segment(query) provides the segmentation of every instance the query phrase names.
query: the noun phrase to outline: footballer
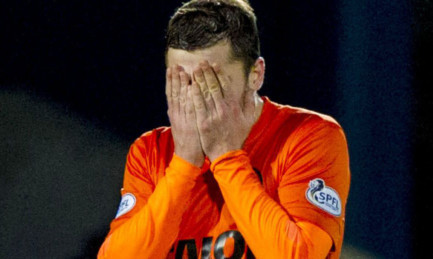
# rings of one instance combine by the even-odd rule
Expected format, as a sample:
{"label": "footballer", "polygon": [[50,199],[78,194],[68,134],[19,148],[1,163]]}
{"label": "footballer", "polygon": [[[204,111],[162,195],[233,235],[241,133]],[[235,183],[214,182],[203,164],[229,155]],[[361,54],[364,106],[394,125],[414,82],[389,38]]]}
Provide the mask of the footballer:
{"label": "footballer", "polygon": [[343,130],[333,118],[313,111],[276,103],[257,94],[263,84],[265,73],[265,61],[260,55],[260,46],[255,14],[247,0],[192,0],[179,7],[169,21],[166,38],[166,97],[170,127],[161,127],[142,134],[130,147],[125,168],[121,202],[117,214],[111,223],[109,232],[98,253],[98,258],[258,258],[268,259],[289,258],[339,258],[343,240],[345,211],[350,182],[348,148]]}

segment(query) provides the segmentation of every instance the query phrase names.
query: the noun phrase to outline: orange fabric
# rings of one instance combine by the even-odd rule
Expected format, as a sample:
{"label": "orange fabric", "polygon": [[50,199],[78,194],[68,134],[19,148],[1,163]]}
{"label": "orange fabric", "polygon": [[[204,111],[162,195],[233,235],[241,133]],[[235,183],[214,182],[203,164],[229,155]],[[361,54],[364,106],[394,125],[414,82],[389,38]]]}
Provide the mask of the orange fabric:
{"label": "orange fabric", "polygon": [[[242,150],[230,151],[209,164],[208,159],[201,169],[192,165],[173,154],[174,148],[170,128],[159,128],[145,134],[134,142],[127,157],[122,195],[130,193],[136,197],[135,207],[112,221],[110,231],[99,252],[98,258],[313,258],[338,258],[341,250],[344,228],[344,215],[350,180],[349,161],[346,140],[341,127],[330,117],[303,109],[279,105],[263,98],[265,104],[259,120],[253,127]],[[341,215],[333,215],[306,198],[311,181],[319,177],[327,187],[339,194],[341,201],[336,202],[341,208]]]}

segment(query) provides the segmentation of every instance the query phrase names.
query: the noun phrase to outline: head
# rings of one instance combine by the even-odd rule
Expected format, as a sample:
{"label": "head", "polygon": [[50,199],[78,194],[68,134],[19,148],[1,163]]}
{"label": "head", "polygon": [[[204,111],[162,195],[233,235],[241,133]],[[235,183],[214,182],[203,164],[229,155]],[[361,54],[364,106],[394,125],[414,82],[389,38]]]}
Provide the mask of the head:
{"label": "head", "polygon": [[237,85],[257,91],[262,86],[264,75],[264,60],[260,56],[260,47],[255,15],[247,0],[191,0],[179,8],[172,17],[169,23],[167,32],[166,59],[167,66],[176,65],[181,65],[190,76],[194,68],[203,60],[207,60],[211,63],[218,63],[226,75],[233,81],[233,85]]}

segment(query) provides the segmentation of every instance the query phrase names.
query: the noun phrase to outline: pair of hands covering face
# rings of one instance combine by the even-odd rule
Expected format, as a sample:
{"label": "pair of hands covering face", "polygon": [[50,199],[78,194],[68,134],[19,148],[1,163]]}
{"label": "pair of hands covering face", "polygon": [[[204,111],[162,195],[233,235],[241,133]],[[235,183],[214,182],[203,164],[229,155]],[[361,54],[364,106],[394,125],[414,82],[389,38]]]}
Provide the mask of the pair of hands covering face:
{"label": "pair of hands covering face", "polygon": [[168,114],[172,130],[176,155],[197,166],[202,166],[206,154],[212,162],[218,157],[229,151],[240,149],[248,135],[251,128],[255,121],[255,92],[245,87],[241,102],[235,95],[234,89],[240,86],[233,86],[217,63],[211,66],[206,60],[194,69],[192,78],[186,73],[182,67],[177,65],[167,68],[166,79],[166,93],[168,105]]}

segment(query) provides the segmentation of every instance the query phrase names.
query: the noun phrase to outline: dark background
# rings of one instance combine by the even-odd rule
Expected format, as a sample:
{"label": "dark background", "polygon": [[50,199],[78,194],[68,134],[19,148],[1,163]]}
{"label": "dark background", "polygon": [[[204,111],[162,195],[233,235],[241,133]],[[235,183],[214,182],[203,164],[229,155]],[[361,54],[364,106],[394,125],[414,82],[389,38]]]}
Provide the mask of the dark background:
{"label": "dark background", "polygon": [[[108,231],[109,223],[115,214],[119,200],[126,154],[131,143],[143,132],[168,123],[164,93],[164,31],[169,18],[182,1],[68,1],[2,1],[0,8],[0,238],[0,258],[93,258]],[[432,154],[432,95],[428,88],[432,86],[433,36],[433,3],[427,0],[399,1],[384,0],[340,1],[266,1],[250,0],[257,14],[263,53],[267,67],[265,83],[260,93],[278,102],[303,107],[332,115],[342,124],[347,136],[351,160],[352,182],[347,209],[345,239],[342,258],[397,258],[428,257],[433,255],[429,248],[431,199],[425,194],[432,184],[432,166],[427,157]]]}

